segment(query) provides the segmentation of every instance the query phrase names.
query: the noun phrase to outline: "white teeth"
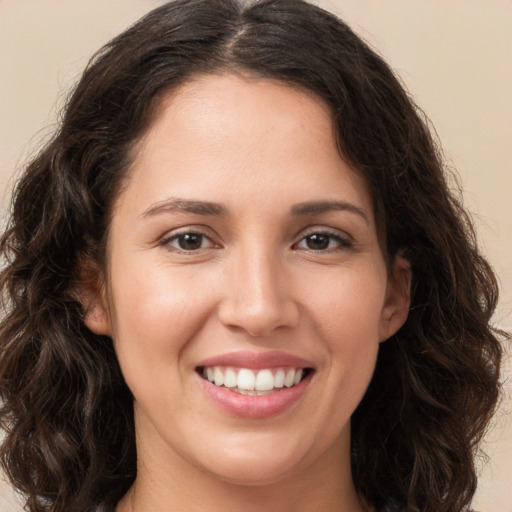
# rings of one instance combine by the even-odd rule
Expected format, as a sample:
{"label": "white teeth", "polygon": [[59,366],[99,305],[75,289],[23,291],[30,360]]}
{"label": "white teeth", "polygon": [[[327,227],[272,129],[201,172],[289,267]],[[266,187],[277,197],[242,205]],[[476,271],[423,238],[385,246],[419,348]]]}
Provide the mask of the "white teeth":
{"label": "white teeth", "polygon": [[237,386],[237,375],[233,369],[231,368],[227,368],[225,373],[224,376],[224,386],[232,388]]}
{"label": "white teeth", "polygon": [[231,389],[236,392],[247,395],[256,396],[266,395],[273,392],[276,392],[284,386],[288,388],[298,384],[302,379],[304,375],[304,370],[300,368],[296,369],[292,368],[265,369],[255,370],[244,368],[239,369],[231,367],[216,366],[214,367],[208,367],[203,369],[203,377],[218,386],[224,386]]}
{"label": "white teeth", "polygon": [[270,390],[274,388],[274,378],[271,371],[267,369],[263,370],[259,370],[256,380],[255,389],[258,391],[266,391]]}
{"label": "white teeth", "polygon": [[284,382],[284,384],[286,387],[290,387],[293,385],[295,376],[295,371],[294,369],[290,369],[286,374]]}
{"label": "white teeth", "polygon": [[240,389],[237,391],[241,394],[249,396],[256,396],[257,394],[258,393],[254,390],[248,390]]}
{"label": "white teeth", "polygon": [[214,377],[215,385],[219,386],[223,385],[224,381],[224,375],[222,371],[219,367],[215,367],[214,370]]}
{"label": "white teeth", "polygon": [[274,387],[277,388],[282,388],[284,384],[285,379],[285,375],[284,371],[280,369],[276,373],[274,377]]}
{"label": "white teeth", "polygon": [[238,388],[246,390],[254,390],[255,388],[256,379],[253,372],[251,370],[242,368],[239,372],[238,377]]}

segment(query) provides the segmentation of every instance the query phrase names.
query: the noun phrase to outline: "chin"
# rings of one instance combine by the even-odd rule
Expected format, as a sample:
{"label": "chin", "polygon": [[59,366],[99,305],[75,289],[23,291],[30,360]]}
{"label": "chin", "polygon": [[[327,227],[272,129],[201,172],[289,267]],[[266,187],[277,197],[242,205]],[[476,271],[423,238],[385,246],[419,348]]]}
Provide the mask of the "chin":
{"label": "chin", "polygon": [[246,461],[239,464],[235,464],[216,470],[216,474],[217,478],[229,484],[249,487],[268,486],[279,482],[290,476],[298,467],[294,464],[289,464],[281,462],[258,464],[252,464]]}
{"label": "chin", "polygon": [[214,456],[209,460],[203,462],[202,466],[219,479],[227,483],[235,485],[254,486],[270,485],[283,480],[299,470],[302,459],[298,450],[279,450],[260,447],[257,449],[253,446],[246,450],[237,449],[236,453],[231,447],[223,451],[221,455]]}

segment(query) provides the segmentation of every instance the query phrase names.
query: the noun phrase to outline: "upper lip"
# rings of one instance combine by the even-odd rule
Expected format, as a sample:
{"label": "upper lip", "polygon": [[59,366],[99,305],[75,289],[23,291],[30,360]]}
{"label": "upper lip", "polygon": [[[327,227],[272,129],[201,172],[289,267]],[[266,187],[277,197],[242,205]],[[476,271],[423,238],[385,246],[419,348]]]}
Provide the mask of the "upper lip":
{"label": "upper lip", "polygon": [[228,366],[252,369],[258,369],[278,367],[311,368],[313,367],[312,363],[300,357],[285,352],[277,351],[268,351],[259,353],[248,351],[237,351],[210,357],[200,362],[197,367]]}

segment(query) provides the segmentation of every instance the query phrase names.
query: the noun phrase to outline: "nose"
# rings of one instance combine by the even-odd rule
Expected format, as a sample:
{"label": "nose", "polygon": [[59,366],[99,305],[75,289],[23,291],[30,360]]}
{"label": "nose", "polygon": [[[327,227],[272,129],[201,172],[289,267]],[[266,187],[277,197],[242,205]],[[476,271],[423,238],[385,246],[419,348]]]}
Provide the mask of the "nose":
{"label": "nose", "polygon": [[279,256],[261,251],[241,251],[231,261],[227,271],[228,275],[222,301],[219,306],[218,315],[221,322],[228,327],[241,329],[255,337],[267,336],[279,328],[294,327],[299,323],[299,308],[287,279],[287,273]]}

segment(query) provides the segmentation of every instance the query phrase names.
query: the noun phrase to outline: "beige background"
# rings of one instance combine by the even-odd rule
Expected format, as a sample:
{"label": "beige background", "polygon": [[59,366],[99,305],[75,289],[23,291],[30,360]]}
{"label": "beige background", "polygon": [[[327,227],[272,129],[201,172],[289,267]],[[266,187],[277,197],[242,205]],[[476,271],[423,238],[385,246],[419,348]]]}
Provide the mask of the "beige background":
{"label": "beige background", "polygon": [[[467,205],[476,215],[482,245],[500,275],[503,290],[501,304],[495,318],[497,324],[510,330],[512,325],[512,146],[510,126],[512,119],[512,0],[324,0],[317,3],[336,12],[346,20],[389,61],[434,123],[444,146],[447,159],[461,174]],[[145,12],[162,2],[146,0],[0,0],[0,191],[8,190],[14,172],[50,132],[59,107],[69,88],[96,49]],[[487,437],[485,448],[491,459],[484,467],[474,508],[484,512],[512,512],[512,385],[509,380],[504,387],[504,400],[493,429]],[[0,512],[19,512],[9,488],[0,483]],[[0,207],[7,208],[6,194],[2,193]],[[512,376],[509,359],[509,369],[503,374]]]}

